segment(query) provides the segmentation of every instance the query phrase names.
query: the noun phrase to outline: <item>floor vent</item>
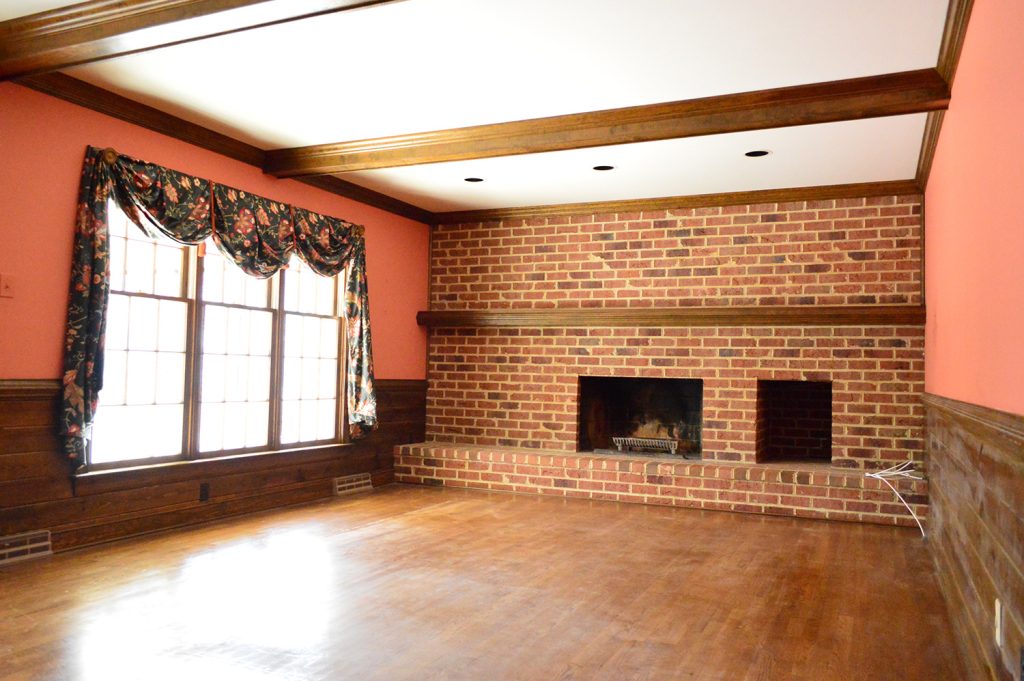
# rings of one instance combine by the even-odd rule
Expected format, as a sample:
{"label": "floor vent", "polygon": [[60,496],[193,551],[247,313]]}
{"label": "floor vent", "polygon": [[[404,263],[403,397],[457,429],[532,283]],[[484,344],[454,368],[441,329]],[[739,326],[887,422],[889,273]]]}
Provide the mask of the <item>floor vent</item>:
{"label": "floor vent", "polygon": [[364,473],[349,476],[339,477],[334,479],[335,489],[335,495],[337,496],[353,494],[372,490],[373,487],[370,473]]}
{"label": "floor vent", "polygon": [[52,554],[51,539],[49,530],[44,530],[3,537],[0,537],[0,566],[18,561]]}

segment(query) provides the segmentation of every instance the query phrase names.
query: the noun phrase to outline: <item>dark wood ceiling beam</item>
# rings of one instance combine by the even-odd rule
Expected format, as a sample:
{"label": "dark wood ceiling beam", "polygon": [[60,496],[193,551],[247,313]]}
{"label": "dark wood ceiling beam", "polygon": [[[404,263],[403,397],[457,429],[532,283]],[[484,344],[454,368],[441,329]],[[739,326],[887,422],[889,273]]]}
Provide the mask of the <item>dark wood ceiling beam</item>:
{"label": "dark wood ceiling beam", "polygon": [[[263,164],[264,150],[223,134],[63,74],[53,73],[33,76],[19,80],[19,84],[106,115],[131,123],[259,168]],[[307,177],[295,179],[311,186],[427,224],[435,222],[433,213],[400,200],[333,177]]]}
{"label": "dark wood ceiling beam", "polygon": [[[69,6],[0,22],[0,80],[57,70],[75,65],[244,30],[388,2],[393,0],[89,0]],[[217,22],[201,20],[218,13]]]}
{"label": "dark wood ceiling beam", "polygon": [[923,112],[945,109],[949,101],[948,85],[934,68],[915,71],[626,108],[380,138],[268,151],[264,171],[279,177],[324,174],[642,142]]}

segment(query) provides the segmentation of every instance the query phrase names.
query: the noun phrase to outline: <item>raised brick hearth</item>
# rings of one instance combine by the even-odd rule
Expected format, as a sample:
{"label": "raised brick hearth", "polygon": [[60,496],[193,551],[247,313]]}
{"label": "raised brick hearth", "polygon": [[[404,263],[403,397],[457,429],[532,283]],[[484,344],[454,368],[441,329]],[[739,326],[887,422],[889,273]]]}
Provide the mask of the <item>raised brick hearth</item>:
{"label": "raised brick hearth", "polygon": [[[570,326],[437,326],[429,332],[427,437],[440,455],[409,447],[400,453],[400,480],[465,484],[490,488],[754,511],[889,522],[910,520],[888,491],[863,478],[864,471],[923,456],[923,326],[858,319],[771,326],[738,323],[724,326],[574,324]],[[431,312],[617,309],[625,312],[686,307],[742,308],[921,305],[920,195],[667,210],[613,215],[553,216],[435,227],[432,233]],[[624,462],[577,455],[580,376],[700,379],[703,383],[702,463]],[[780,463],[762,468],[758,461],[758,384],[766,380],[827,382],[831,387],[831,448],[814,452],[820,463],[789,464],[784,461],[809,457],[808,450],[770,452]],[[519,465],[562,469],[562,474],[519,472]],[[913,490],[919,507],[927,503],[923,488]],[[541,465],[528,457],[544,455],[552,459]],[[417,457],[438,463],[426,466]]]}
{"label": "raised brick hearth", "polygon": [[[718,510],[913,526],[914,521],[883,482],[865,477],[860,472],[836,470],[822,465],[740,464],[698,462],[604,455],[546,452],[513,448],[462,446],[430,442],[396,447],[396,478],[399,482],[470,488]],[[927,482],[904,480],[895,483],[919,516],[927,514]]]}

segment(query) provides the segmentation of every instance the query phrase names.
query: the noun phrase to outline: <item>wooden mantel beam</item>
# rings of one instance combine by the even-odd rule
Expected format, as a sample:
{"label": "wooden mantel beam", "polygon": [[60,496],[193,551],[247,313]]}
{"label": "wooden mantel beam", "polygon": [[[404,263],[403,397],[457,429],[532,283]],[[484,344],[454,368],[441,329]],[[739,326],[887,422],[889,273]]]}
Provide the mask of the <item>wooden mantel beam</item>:
{"label": "wooden mantel beam", "polygon": [[394,0],[87,0],[73,5],[0,22],[0,81],[56,70],[75,65],[259,27],[388,2]]}
{"label": "wooden mantel beam", "polygon": [[925,324],[926,315],[924,305],[848,305],[844,306],[785,306],[646,308],[536,308],[481,310],[431,310],[417,312],[417,324],[428,327],[469,328],[618,327],[808,326],[868,326],[889,325],[912,326]]}
{"label": "wooden mantel beam", "polygon": [[935,68],[921,70],[649,105],[371,139],[268,151],[263,169],[268,173],[280,177],[324,174],[642,142],[943,110],[948,106],[950,92],[946,82]]}

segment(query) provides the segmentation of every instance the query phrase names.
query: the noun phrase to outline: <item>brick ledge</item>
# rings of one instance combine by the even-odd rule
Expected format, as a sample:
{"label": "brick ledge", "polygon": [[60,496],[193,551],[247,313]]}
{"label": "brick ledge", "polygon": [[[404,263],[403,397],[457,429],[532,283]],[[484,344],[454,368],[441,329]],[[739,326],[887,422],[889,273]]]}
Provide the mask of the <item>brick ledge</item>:
{"label": "brick ledge", "polygon": [[[866,478],[862,470],[845,470],[819,464],[713,462],[568,452],[556,452],[506,447],[489,447],[443,442],[426,442],[395,447],[395,469],[397,482],[460,487],[706,509],[905,526],[915,525],[912,517],[880,480]],[[927,481],[901,480],[895,484],[921,518],[927,516]]]}

